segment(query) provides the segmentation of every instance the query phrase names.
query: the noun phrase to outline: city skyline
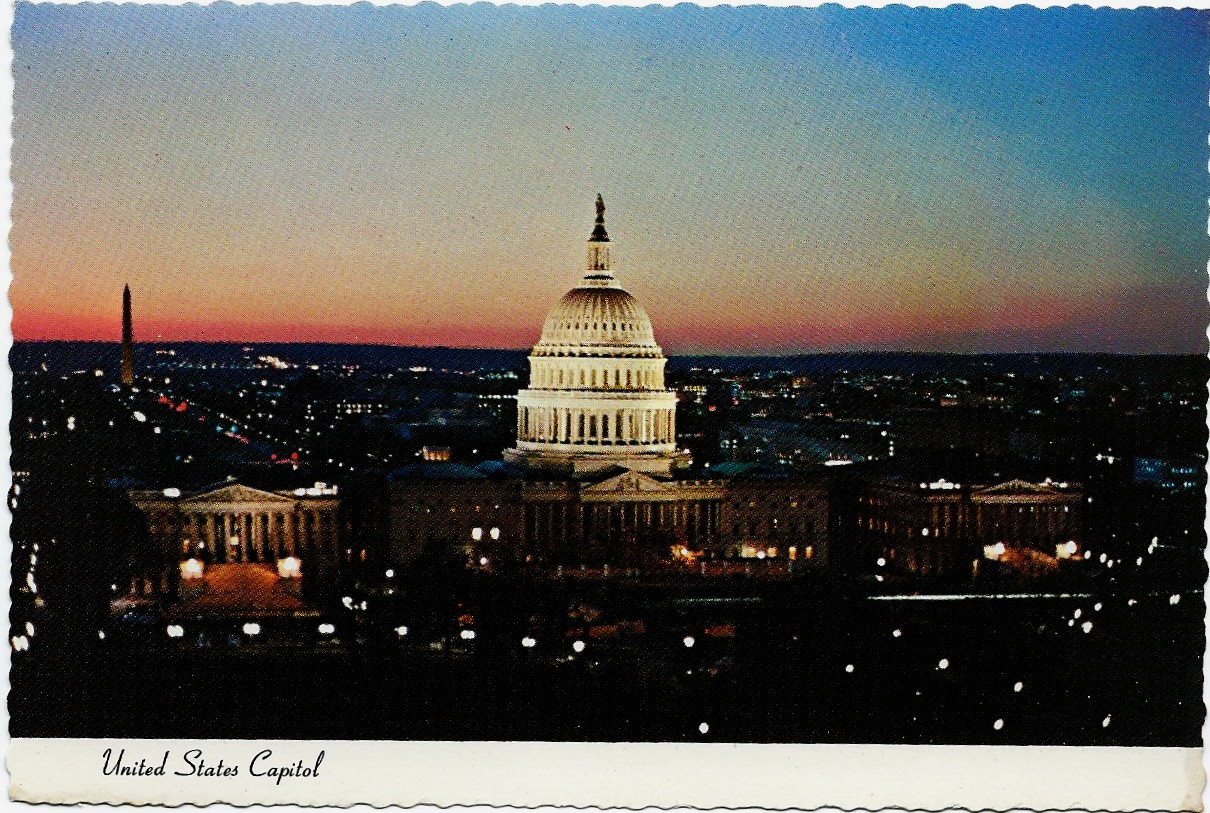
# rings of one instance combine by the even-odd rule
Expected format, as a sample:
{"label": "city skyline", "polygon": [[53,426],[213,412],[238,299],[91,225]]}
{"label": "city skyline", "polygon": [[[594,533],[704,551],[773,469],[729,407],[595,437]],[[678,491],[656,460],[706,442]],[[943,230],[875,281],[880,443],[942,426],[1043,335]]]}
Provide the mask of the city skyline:
{"label": "city skyline", "polygon": [[522,348],[534,344],[545,312],[580,272],[596,192],[607,200],[618,281],[642,300],[659,326],[656,337],[668,352],[787,353],[837,350],[1201,352],[1205,343],[1204,147],[1207,43],[1204,12],[1055,10],[610,9],[260,8],[20,6],[14,24],[15,73],[13,280],[14,338],[117,340],[116,301],[128,282],[136,295],[136,340],[317,341]]}

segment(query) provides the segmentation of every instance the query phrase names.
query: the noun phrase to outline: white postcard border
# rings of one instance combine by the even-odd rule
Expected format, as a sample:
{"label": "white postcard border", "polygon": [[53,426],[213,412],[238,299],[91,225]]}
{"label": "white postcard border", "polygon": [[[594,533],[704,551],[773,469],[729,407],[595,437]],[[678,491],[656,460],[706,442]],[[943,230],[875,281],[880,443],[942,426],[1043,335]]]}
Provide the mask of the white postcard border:
{"label": "white postcard border", "polygon": [[[11,799],[30,802],[132,804],[285,804],[305,806],[553,806],[630,808],[659,807],[798,809],[949,809],[1200,810],[1204,782],[1201,749],[1070,747],[598,743],[55,739],[12,739],[8,757]],[[120,753],[125,776],[113,774]]]}

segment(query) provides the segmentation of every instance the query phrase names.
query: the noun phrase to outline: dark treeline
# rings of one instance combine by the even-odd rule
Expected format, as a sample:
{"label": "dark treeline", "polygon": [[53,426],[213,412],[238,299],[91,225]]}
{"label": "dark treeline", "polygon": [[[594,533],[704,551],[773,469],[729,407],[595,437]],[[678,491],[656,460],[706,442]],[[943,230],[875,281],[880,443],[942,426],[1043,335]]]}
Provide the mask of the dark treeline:
{"label": "dark treeline", "polygon": [[[891,352],[843,352],[777,356],[742,356],[738,355],[672,356],[669,360],[669,371],[682,371],[697,367],[756,372],[785,371],[806,374],[859,373],[973,375],[1000,374],[1090,376],[1124,380],[1205,380],[1210,378],[1210,359],[1195,355],[1132,355],[1061,353],[960,354]],[[168,342],[139,344],[135,356],[144,365],[152,361],[152,348],[176,351],[181,361],[229,364],[243,361],[248,356],[277,356],[296,363],[349,364],[370,367],[399,368],[415,366],[461,370],[525,370],[526,349],[407,347],[373,344]],[[116,369],[120,358],[119,342],[44,341],[40,342],[15,342],[10,353],[10,365],[15,372],[30,372],[45,362],[48,372],[67,373],[78,370]]]}

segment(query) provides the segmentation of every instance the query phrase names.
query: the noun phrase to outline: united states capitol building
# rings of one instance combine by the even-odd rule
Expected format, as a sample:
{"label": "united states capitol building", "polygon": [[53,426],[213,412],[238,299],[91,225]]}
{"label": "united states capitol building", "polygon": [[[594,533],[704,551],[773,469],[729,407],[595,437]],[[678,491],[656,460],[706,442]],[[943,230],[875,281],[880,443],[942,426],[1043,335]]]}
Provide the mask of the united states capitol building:
{"label": "united states capitol building", "polygon": [[971,572],[973,560],[1011,558],[1027,548],[1053,564],[1083,551],[1080,485],[964,478],[965,487],[932,477],[910,482],[874,477],[839,488],[824,472],[739,462],[699,467],[677,443],[677,394],[665,386],[665,358],[647,312],[614,274],[604,204],[599,197],[582,277],[550,310],[529,358],[529,385],[516,394],[516,440],[501,458],[472,465],[440,456],[411,463],[384,476],[304,487],[237,477],[197,488],[133,488],[126,493],[145,519],[149,547],[159,552],[146,580],[158,591],[177,593],[177,580],[223,571],[234,576],[257,571],[305,574],[303,581],[321,592],[363,564],[385,573],[396,568],[461,567],[548,572],[689,567],[702,573],[752,572],[749,563],[761,559],[761,573],[804,573],[830,568],[857,573],[881,567],[918,575]]}
{"label": "united states capitol building", "polygon": [[695,468],[688,453],[676,446],[676,394],[664,386],[665,359],[647,312],[614,275],[602,200],[598,195],[596,222],[589,238],[584,275],[551,309],[529,357],[529,386],[517,393],[517,441],[501,460],[473,467],[450,463],[418,463],[393,473],[389,487],[390,559],[406,563],[434,544],[450,546],[474,559],[535,561],[546,565],[635,566],[673,560],[780,556],[813,567],[825,567],[828,557],[828,512],[824,483],[740,466],[730,473]]}
{"label": "united states capitol building", "polygon": [[553,306],[529,357],[529,386],[517,394],[516,442],[500,459],[469,465],[453,460],[421,460],[393,472],[383,480],[295,487],[243,478],[195,488],[131,488],[126,495],[145,517],[148,538],[163,567],[148,576],[151,592],[176,593],[178,583],[281,569],[284,563],[321,591],[361,562],[382,568],[464,565],[502,570],[520,566],[549,570],[590,568],[596,572],[675,565],[706,569],[734,560],[777,560],[790,570],[820,569],[829,563],[827,485],[821,480],[748,464],[698,468],[676,441],[677,394],[664,386],[665,359],[646,311],[613,274],[603,203],[598,195],[596,222],[587,244],[587,264],[581,280]]}

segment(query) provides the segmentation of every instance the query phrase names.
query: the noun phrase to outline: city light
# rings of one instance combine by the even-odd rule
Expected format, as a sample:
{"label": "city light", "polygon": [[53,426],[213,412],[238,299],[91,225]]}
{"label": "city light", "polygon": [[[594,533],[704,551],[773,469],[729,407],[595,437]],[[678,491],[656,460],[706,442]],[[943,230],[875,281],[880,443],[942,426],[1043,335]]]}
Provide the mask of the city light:
{"label": "city light", "polygon": [[253,622],[248,622],[243,625],[242,629],[243,633],[249,636],[255,636],[260,634],[261,630],[259,623]]}
{"label": "city light", "polygon": [[288,556],[277,561],[277,571],[280,578],[287,579],[296,579],[301,577],[301,564],[300,560],[292,556]]}
{"label": "city light", "polygon": [[190,558],[180,564],[181,580],[189,581],[198,580],[204,578],[204,564],[199,560],[195,558]]}
{"label": "city light", "polygon": [[581,653],[585,650],[586,646],[585,642],[581,640],[577,640],[572,644],[572,649],[577,653]]}
{"label": "city light", "polygon": [[475,639],[476,635],[475,631],[470,629],[463,629],[460,633],[460,638],[467,641]]}
{"label": "city light", "polygon": [[325,635],[329,635],[334,634],[335,630],[335,626],[330,623],[323,623],[318,626],[318,633]]}
{"label": "city light", "polygon": [[683,643],[686,648],[692,648],[695,644],[695,640],[693,636],[687,636],[683,638]]}

